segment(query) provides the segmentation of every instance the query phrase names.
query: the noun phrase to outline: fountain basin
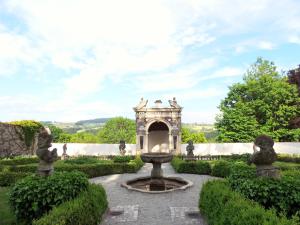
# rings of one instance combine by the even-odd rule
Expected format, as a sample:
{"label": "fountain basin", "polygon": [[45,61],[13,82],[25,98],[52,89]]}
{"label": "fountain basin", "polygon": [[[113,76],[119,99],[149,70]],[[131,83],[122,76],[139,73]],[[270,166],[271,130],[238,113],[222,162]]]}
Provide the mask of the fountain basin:
{"label": "fountain basin", "polygon": [[151,163],[153,164],[153,168],[151,172],[151,177],[154,178],[163,178],[163,172],[161,168],[161,164],[164,163],[169,162],[172,160],[173,156],[172,154],[166,153],[145,153],[141,155],[142,162]]}
{"label": "fountain basin", "polygon": [[167,177],[159,178],[159,179],[148,176],[146,177],[141,177],[133,179],[121,184],[122,187],[126,187],[127,189],[141,192],[146,193],[162,193],[169,192],[177,190],[184,190],[193,185],[193,183],[180,177]]}

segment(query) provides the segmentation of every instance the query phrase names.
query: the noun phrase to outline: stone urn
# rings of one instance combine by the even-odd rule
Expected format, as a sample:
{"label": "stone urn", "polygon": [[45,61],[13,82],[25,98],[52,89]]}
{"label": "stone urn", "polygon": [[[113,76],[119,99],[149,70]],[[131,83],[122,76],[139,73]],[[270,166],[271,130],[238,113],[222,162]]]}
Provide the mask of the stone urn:
{"label": "stone urn", "polygon": [[161,153],[157,152],[159,153],[145,153],[141,155],[142,162],[151,163],[153,164],[153,167],[151,173],[151,177],[154,178],[162,178],[163,176],[163,172],[161,168],[161,164],[164,163],[170,162],[173,158],[173,155],[168,153]]}

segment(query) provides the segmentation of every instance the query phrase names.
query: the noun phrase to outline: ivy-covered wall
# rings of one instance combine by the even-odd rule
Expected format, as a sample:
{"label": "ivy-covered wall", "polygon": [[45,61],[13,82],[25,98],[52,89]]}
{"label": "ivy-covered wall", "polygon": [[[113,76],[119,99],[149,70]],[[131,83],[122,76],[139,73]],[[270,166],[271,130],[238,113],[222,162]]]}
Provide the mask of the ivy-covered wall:
{"label": "ivy-covered wall", "polygon": [[0,157],[6,157],[14,155],[32,155],[36,153],[37,138],[36,138],[39,131],[42,126],[41,124],[35,121],[26,120],[24,121],[19,121],[8,123],[0,123]]}

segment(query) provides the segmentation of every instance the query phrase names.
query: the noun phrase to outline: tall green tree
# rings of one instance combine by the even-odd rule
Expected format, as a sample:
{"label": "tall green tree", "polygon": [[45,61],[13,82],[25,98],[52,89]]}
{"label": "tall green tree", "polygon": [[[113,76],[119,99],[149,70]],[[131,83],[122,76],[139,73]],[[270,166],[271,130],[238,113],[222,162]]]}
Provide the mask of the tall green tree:
{"label": "tall green tree", "polygon": [[124,140],[127,143],[135,143],[136,139],[136,126],[134,121],[133,120],[121,117],[117,117],[111,119],[107,121],[103,128],[99,131],[98,135],[100,139],[101,143],[119,143],[120,140]]}
{"label": "tall green tree", "polygon": [[207,142],[207,141],[203,132],[191,132],[188,128],[184,127],[182,127],[181,130],[181,138],[183,143],[187,143],[190,140],[194,141],[192,142],[195,143],[203,143]]}
{"label": "tall green tree", "polygon": [[260,134],[267,134],[277,141],[299,141],[300,137],[299,129],[289,129],[289,121],[300,114],[300,99],[295,85],[291,85],[287,82],[287,78],[281,74],[277,72],[276,67],[273,62],[259,58],[256,62],[248,69],[241,83],[237,83],[229,87],[229,91],[226,98],[222,100],[219,107],[221,114],[217,119],[216,126],[219,132],[218,140],[224,142],[246,142],[253,141],[256,136]]}

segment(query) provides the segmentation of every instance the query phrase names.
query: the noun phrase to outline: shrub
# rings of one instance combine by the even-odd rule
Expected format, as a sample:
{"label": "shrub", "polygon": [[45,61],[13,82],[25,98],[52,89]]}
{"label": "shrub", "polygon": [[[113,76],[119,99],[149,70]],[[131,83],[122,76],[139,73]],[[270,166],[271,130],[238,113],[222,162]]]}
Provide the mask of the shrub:
{"label": "shrub", "polygon": [[224,160],[233,161],[239,161],[248,162],[250,160],[251,154],[247,153],[243,154],[235,154],[227,155],[223,155],[220,157]]}
{"label": "shrub", "polygon": [[0,186],[9,186],[13,184],[19,180],[31,174],[29,173],[20,173],[5,171],[7,172],[0,172]]}
{"label": "shrub", "polygon": [[229,179],[231,187],[235,190],[239,192],[244,196],[261,204],[266,208],[275,208],[278,213],[284,213],[290,216],[295,215],[300,209],[300,179],[295,179],[295,176],[287,175],[289,176],[282,176],[282,178],[277,180],[269,178],[261,178],[263,177],[248,179],[247,178],[233,179],[234,178]]}
{"label": "shrub", "polygon": [[283,162],[275,162],[273,165],[277,167],[281,170],[283,171],[288,170],[300,170],[300,164],[295,163]]}
{"label": "shrub", "polygon": [[64,159],[64,163],[69,164],[91,164],[98,163],[98,159],[96,157],[86,156],[79,156],[79,157],[71,159],[65,160]]}
{"label": "shrub", "polygon": [[221,177],[228,177],[230,173],[231,162],[230,164],[229,162],[222,160],[220,160],[216,162],[212,169],[212,176]]}
{"label": "shrub", "polygon": [[210,174],[211,170],[211,167],[209,163],[204,161],[186,161],[182,160],[175,156],[171,162],[171,164],[174,168],[176,172],[181,173],[201,174]]}
{"label": "shrub", "polygon": [[26,164],[28,165],[24,165],[10,166],[8,169],[9,171],[14,172],[19,172],[23,173],[25,172],[29,173],[33,173],[37,172],[38,164]]}
{"label": "shrub", "polygon": [[277,157],[277,161],[285,162],[300,163],[300,155],[294,155],[282,154],[278,154]]}
{"label": "shrub", "polygon": [[39,161],[38,157],[15,157],[17,158],[9,159],[4,159],[0,160],[0,165],[23,165],[27,164],[38,163]]}
{"label": "shrub", "polygon": [[84,224],[95,225],[100,224],[101,220],[101,217],[106,210],[108,205],[104,188],[100,185],[90,184],[87,190],[83,192],[76,198],[67,202],[63,203],[49,212],[49,213],[38,220],[33,221],[33,225],[80,225]]}
{"label": "shrub", "polygon": [[208,223],[214,225],[219,225],[223,224],[230,225],[256,225],[260,224],[269,225],[294,225],[298,224],[299,220],[296,216],[293,220],[289,220],[285,217],[278,218],[275,212],[271,210],[266,210],[261,206],[257,203],[246,199],[238,193],[231,190],[229,186],[227,181],[215,180],[214,181],[210,181],[204,184],[200,194],[199,207],[201,211],[208,220]]}
{"label": "shrub", "polygon": [[127,163],[131,160],[131,156],[115,156],[113,159],[114,162],[117,163]]}
{"label": "shrub", "polygon": [[16,183],[12,189],[10,197],[10,201],[16,215],[19,220],[31,221],[32,219],[41,217],[44,213],[50,210],[54,207],[66,201],[74,198],[81,192],[86,189],[88,185],[88,181],[85,175],[81,173],[75,172],[68,173],[64,172],[65,173],[55,173],[51,176],[45,177],[34,175],[29,176]]}

